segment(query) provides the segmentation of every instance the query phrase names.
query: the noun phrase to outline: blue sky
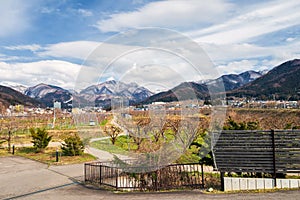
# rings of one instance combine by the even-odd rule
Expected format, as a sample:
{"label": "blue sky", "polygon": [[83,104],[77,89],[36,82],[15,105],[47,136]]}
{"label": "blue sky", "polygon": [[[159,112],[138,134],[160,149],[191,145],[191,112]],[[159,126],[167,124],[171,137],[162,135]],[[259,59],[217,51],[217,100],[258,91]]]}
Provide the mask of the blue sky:
{"label": "blue sky", "polygon": [[[26,0],[26,4],[21,0],[0,0],[0,83],[15,82],[28,86],[32,86],[42,82],[56,85],[67,88],[73,88],[81,69],[83,68],[86,59],[94,49],[105,42],[118,33],[136,28],[147,27],[165,28],[176,31],[199,44],[209,57],[220,74],[229,73],[238,73],[248,70],[260,70],[269,69],[283,62],[291,59],[300,58],[300,2],[296,0],[284,1],[255,1],[213,0],[209,1],[185,0],[158,1],[142,0],[128,0],[116,1],[94,0]],[[164,82],[161,78],[159,84],[166,84],[166,88],[173,86],[167,84],[171,78],[170,73],[166,71]],[[194,80],[196,78],[191,76],[185,79]],[[173,85],[179,83],[179,80],[172,82]],[[172,67],[177,63],[167,63]],[[160,79],[164,72],[160,70]],[[153,75],[152,82],[157,81]]]}

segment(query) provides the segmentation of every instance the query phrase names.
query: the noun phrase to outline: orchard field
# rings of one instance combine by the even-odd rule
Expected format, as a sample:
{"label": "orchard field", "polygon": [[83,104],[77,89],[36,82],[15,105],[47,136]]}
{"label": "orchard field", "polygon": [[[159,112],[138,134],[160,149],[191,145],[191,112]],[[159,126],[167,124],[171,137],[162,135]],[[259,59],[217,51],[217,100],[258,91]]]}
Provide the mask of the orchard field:
{"label": "orchard field", "polygon": [[[77,118],[68,113],[57,113],[54,120],[53,115],[35,115],[23,117],[17,117],[9,116],[0,118],[0,147],[7,147],[8,143],[16,145],[30,144],[31,139],[29,131],[30,128],[45,128],[48,132],[53,137],[52,141],[56,142],[60,142],[62,141],[71,134],[77,133],[84,139],[86,139],[106,136],[111,137],[109,131],[105,131],[106,124],[112,122],[112,114],[93,114],[94,125],[89,124],[92,118],[88,115],[81,115]],[[300,109],[272,109],[236,108],[228,108],[226,114],[227,118],[230,116],[235,122],[257,122],[259,129],[265,130],[276,129],[285,129],[300,128]],[[175,132],[180,119],[175,115],[173,116],[167,117],[166,121],[169,123],[164,128],[167,134],[162,135],[166,137],[173,137],[171,131]],[[205,130],[209,124],[211,111],[208,109],[201,109],[198,116],[200,121],[199,125],[201,130]],[[135,123],[143,127],[143,124],[148,124],[146,115],[138,115],[135,113],[130,113],[134,116]],[[136,145],[132,147],[139,150],[146,149],[150,145],[143,143],[136,138],[132,137],[131,139]],[[153,140],[157,142],[161,142],[159,135],[164,133],[153,134]],[[156,123],[159,127],[163,127],[162,123],[163,123],[162,119],[158,119]],[[119,136],[120,140],[115,142],[120,145],[121,139],[125,140],[123,136]],[[121,124],[126,122],[119,121],[117,123]],[[160,147],[157,146],[152,148],[156,149]],[[190,119],[195,121],[194,117]],[[153,143],[152,145],[157,145]]]}

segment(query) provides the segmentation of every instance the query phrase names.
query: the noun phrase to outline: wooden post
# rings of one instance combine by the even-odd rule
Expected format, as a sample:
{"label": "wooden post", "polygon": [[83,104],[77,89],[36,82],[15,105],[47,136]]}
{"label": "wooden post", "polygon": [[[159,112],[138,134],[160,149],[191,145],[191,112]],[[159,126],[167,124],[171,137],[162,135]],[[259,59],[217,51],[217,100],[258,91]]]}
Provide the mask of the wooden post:
{"label": "wooden post", "polygon": [[116,178],[116,190],[118,190],[118,168],[115,168],[116,172],[115,174]]}
{"label": "wooden post", "polygon": [[99,182],[100,180],[100,186],[102,183],[102,165],[99,165],[100,169],[100,173],[99,171],[100,175],[100,177],[98,178],[100,178]]}
{"label": "wooden post", "polygon": [[220,172],[221,184],[221,191],[224,191],[225,190],[224,179],[225,172],[220,171],[222,172]]}
{"label": "wooden post", "polygon": [[87,172],[86,174],[87,167],[87,163],[84,163],[84,179],[86,183],[87,179]]}
{"label": "wooden post", "polygon": [[273,159],[272,157],[273,161],[273,171],[274,187],[276,187],[277,186],[276,181],[276,171],[277,173],[276,164],[276,156],[275,141],[275,132],[272,128],[271,132],[272,144],[272,151]]}
{"label": "wooden post", "polygon": [[60,161],[59,160],[59,153],[57,149],[56,151],[56,162]]}
{"label": "wooden post", "polygon": [[12,151],[11,150],[11,139],[12,133],[10,129],[8,132],[8,141],[7,139],[8,143],[8,152]]}
{"label": "wooden post", "polygon": [[205,178],[204,180],[204,175],[203,162],[201,162],[201,169],[202,183],[202,188],[204,188],[205,184],[204,182]]}

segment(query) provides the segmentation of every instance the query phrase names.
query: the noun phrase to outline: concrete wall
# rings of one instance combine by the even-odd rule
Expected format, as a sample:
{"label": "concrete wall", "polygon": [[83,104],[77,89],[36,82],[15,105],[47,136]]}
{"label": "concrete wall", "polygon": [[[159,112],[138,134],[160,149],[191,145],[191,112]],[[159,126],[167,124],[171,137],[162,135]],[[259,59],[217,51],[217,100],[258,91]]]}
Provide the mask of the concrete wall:
{"label": "concrete wall", "polygon": [[300,179],[278,179],[276,180],[277,186],[277,188],[300,188]]}
{"label": "concrete wall", "polygon": [[[269,189],[273,189],[274,187],[274,179],[270,178],[242,178],[224,177],[224,191],[243,190],[248,190]],[[277,188],[300,188],[300,179],[276,179]]]}

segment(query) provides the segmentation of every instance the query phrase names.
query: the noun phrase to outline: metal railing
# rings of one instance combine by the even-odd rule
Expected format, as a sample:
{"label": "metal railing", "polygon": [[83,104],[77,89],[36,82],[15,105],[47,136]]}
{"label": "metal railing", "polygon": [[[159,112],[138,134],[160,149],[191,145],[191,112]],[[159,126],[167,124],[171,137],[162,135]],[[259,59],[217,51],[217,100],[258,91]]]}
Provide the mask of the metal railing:
{"label": "metal railing", "polygon": [[119,166],[112,162],[100,163],[102,162],[95,162],[93,163],[86,163],[84,168],[85,172],[85,181],[88,182],[105,186],[109,186],[114,188],[118,190],[126,189],[139,190],[155,190],[172,189],[189,187],[194,188],[204,188],[204,178],[203,165],[198,163],[186,164],[174,164],[163,167],[153,171],[147,172],[139,172],[142,171],[134,167],[126,168]]}

